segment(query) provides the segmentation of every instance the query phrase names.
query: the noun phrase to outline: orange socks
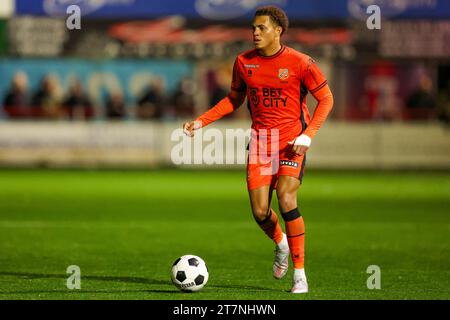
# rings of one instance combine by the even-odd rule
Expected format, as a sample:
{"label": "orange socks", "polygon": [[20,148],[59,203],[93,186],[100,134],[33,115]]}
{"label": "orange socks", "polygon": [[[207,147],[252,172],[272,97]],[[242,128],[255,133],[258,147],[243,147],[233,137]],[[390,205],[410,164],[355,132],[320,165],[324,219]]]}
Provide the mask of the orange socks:
{"label": "orange socks", "polygon": [[285,222],[286,232],[291,255],[295,269],[300,269],[304,268],[304,238],[305,228],[303,219],[298,210],[298,208],[296,208],[286,213],[282,213],[283,218]]}
{"label": "orange socks", "polygon": [[[292,259],[295,269],[300,269],[304,268],[304,246],[305,228],[303,218],[300,214],[297,207],[296,208],[288,212],[282,214],[285,224],[287,238]],[[283,238],[283,232],[276,213],[271,208],[269,215],[262,221],[257,221],[262,230],[277,244],[279,244]]]}
{"label": "orange socks", "polygon": [[269,238],[271,238],[277,245],[283,238],[283,234],[282,229],[279,223],[277,215],[271,208],[268,216],[262,221],[257,221],[257,222],[261,228],[266,234]]}

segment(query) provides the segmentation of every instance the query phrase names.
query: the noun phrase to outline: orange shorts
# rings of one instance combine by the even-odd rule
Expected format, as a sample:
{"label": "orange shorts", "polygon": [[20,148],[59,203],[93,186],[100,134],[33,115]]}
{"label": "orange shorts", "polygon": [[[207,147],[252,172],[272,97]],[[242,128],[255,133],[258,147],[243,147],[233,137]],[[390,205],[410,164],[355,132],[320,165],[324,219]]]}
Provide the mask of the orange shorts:
{"label": "orange shorts", "polygon": [[247,162],[247,186],[248,190],[256,189],[266,185],[271,185],[272,188],[276,189],[279,176],[283,175],[298,178],[302,184],[302,180],[306,161],[306,154],[300,155],[295,154],[292,150],[292,147],[288,145],[284,148],[276,155],[266,159],[259,157],[251,157],[249,154],[249,159]]}

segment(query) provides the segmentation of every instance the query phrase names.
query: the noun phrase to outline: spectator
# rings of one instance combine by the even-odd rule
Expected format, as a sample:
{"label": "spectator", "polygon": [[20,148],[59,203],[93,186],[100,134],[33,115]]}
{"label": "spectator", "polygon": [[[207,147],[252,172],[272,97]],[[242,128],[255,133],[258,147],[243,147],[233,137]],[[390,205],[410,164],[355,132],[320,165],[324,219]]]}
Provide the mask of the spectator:
{"label": "spectator", "polygon": [[63,104],[65,111],[70,119],[82,120],[87,119],[91,119],[94,113],[91,101],[83,91],[82,83],[77,79],[72,82],[69,90],[69,94]]}
{"label": "spectator", "polygon": [[11,87],[7,93],[3,102],[4,112],[11,118],[25,118],[30,116],[30,109],[28,103],[28,97],[27,93],[28,85],[28,79],[26,74],[22,72],[17,72],[14,76],[11,83]]}
{"label": "spectator", "polygon": [[229,80],[224,73],[224,71],[219,69],[215,72],[213,72],[208,76],[210,77],[209,81],[210,85],[209,84],[210,90],[210,99],[209,104],[211,107],[218,103],[221,100],[228,94],[228,86]]}
{"label": "spectator", "polygon": [[430,78],[426,75],[422,75],[420,79],[418,87],[416,88],[408,98],[406,104],[406,115],[408,119],[415,120],[425,120],[435,118],[436,112],[436,99],[432,92],[432,82]]}
{"label": "spectator", "polygon": [[369,118],[379,121],[400,121],[402,117],[402,102],[398,94],[399,85],[400,83],[398,75],[398,68],[394,63],[383,61],[381,62],[376,62],[369,66],[366,77],[364,81],[365,90],[364,94],[367,108],[366,113]]}
{"label": "spectator", "polygon": [[106,117],[109,119],[123,119],[126,115],[125,109],[125,105],[123,95],[119,90],[113,90],[110,94],[110,95],[106,104]]}
{"label": "spectator", "polygon": [[40,87],[38,91],[34,95],[31,103],[33,108],[32,112],[34,116],[52,119],[56,119],[62,117],[63,113],[58,96],[58,86],[57,79],[52,76],[47,76],[42,79]]}
{"label": "spectator", "polygon": [[[229,83],[231,82],[232,78],[231,74],[229,70],[232,70],[232,67],[227,64],[220,67],[215,70],[211,70],[207,75],[207,80],[209,96],[209,107],[213,107],[225,97],[226,97],[229,92]],[[249,119],[249,114],[247,108],[240,108],[232,113],[224,117],[224,119]]]}
{"label": "spectator", "polygon": [[180,83],[178,88],[173,96],[173,103],[176,115],[179,118],[188,118],[194,115],[195,102],[194,104],[195,85],[192,79],[188,78],[184,78]]}
{"label": "spectator", "polygon": [[158,78],[149,84],[147,89],[143,95],[138,101],[137,116],[140,119],[160,119],[163,115],[164,109],[167,105],[167,98],[165,94],[165,88],[164,81],[162,78]]}
{"label": "spectator", "polygon": [[438,112],[437,110],[439,120],[448,125],[450,124],[450,79],[447,79],[446,86],[440,91],[439,95]]}

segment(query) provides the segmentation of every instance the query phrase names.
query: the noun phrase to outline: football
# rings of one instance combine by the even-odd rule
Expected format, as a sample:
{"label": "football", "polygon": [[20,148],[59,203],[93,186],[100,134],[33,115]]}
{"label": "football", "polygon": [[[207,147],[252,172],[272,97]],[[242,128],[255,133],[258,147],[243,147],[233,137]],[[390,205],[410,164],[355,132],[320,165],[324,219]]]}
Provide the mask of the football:
{"label": "football", "polygon": [[193,292],[201,290],[204,287],[208,280],[209,276],[208,270],[205,261],[201,258],[197,256],[193,255],[185,255],[175,260],[172,266],[171,274],[171,278],[174,285],[179,289],[183,291],[189,292]]}

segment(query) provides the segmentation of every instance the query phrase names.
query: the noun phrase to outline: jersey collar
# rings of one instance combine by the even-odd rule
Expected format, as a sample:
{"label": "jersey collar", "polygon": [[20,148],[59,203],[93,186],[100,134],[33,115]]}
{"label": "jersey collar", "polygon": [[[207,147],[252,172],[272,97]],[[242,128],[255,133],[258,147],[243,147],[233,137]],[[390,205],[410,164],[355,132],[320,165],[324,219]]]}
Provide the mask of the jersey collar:
{"label": "jersey collar", "polygon": [[283,45],[281,45],[281,47],[278,52],[277,52],[274,54],[269,56],[265,56],[260,54],[258,50],[257,52],[259,57],[263,58],[264,59],[272,59],[277,57],[283,53],[286,47]]}

